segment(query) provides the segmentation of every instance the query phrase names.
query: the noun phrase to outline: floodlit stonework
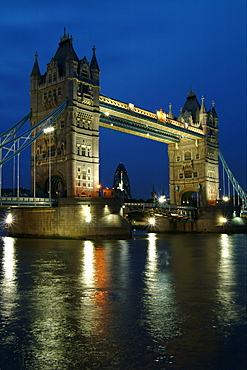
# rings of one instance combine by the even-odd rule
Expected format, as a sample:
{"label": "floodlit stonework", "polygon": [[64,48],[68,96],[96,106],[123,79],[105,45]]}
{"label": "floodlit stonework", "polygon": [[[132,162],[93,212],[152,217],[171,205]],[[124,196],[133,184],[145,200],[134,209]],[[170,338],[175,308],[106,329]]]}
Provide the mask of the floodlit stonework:
{"label": "floodlit stonework", "polygon": [[57,50],[54,56],[48,64],[46,72],[41,75],[36,54],[35,61],[31,74],[30,103],[32,111],[31,125],[34,126],[52,112],[67,99],[68,103],[67,107],[58,118],[51,132],[42,134],[32,145],[32,158],[31,165],[33,194],[37,196],[66,197],[98,197],[97,186],[99,182],[99,147],[98,143],[99,137],[99,77],[100,73],[94,49],[90,64],[85,57],[79,60],[73,48],[72,37],[64,31]]}
{"label": "floodlit stonework", "polygon": [[218,119],[213,102],[211,111],[206,111],[203,97],[201,106],[197,100],[195,93],[191,91],[188,95],[187,100],[178,117],[178,121],[182,122],[186,125],[201,128],[205,134],[205,138],[199,138],[196,140],[181,138],[179,143],[172,143],[168,144],[169,165],[170,177],[170,204],[185,205],[204,206],[209,205],[214,205],[219,197],[218,151],[219,153],[218,134]]}

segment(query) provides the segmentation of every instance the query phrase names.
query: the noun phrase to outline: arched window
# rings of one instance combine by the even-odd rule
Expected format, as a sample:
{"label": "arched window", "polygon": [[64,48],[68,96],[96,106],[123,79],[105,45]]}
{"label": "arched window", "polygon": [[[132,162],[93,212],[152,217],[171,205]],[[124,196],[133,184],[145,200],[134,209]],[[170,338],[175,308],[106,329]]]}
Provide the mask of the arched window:
{"label": "arched window", "polygon": [[184,177],[187,178],[192,178],[192,171],[190,170],[186,170],[184,173]]}
{"label": "arched window", "polygon": [[190,151],[186,151],[184,154],[184,160],[187,161],[188,161],[192,159],[191,154],[191,152]]}

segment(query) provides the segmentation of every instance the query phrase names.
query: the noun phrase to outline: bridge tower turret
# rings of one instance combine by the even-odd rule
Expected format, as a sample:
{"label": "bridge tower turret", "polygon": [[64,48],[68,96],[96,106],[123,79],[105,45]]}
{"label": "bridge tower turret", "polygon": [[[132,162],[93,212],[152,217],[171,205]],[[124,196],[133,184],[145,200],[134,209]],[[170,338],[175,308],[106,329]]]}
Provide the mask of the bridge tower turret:
{"label": "bridge tower turret", "polygon": [[36,55],[31,75],[30,103],[32,111],[31,125],[33,126],[51,113],[67,99],[67,107],[58,118],[53,126],[53,131],[41,135],[32,146],[31,168],[33,192],[35,196],[43,196],[48,195],[61,197],[65,196],[72,197],[78,197],[83,196],[94,197],[98,196],[97,186],[99,182],[99,151],[98,147],[99,133],[99,79],[100,73],[94,48],[90,65],[86,57],[80,60],[74,50],[72,37],[65,31],[61,38],[56,53],[47,65],[46,72],[41,76]]}
{"label": "bridge tower turret", "polygon": [[215,204],[219,196],[218,152],[219,154],[218,133],[218,118],[214,106],[208,112],[206,109],[203,96],[201,106],[199,103],[194,92],[191,90],[188,95],[185,103],[180,112],[179,121],[184,123],[185,127],[192,126],[202,129],[206,137],[195,140],[192,140],[181,137],[179,143],[172,143],[168,144],[168,150],[170,173],[170,199],[171,203],[179,205],[184,205],[205,206],[209,204]]}

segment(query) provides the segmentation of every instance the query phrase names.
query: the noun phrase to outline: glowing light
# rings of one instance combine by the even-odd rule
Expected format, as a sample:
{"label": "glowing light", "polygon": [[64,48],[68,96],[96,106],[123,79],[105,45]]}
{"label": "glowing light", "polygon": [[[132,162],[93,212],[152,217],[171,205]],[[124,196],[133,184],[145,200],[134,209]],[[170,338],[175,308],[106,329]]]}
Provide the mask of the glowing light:
{"label": "glowing light", "polygon": [[97,187],[97,189],[101,189],[101,184],[98,184]]}
{"label": "glowing light", "polygon": [[111,114],[107,111],[108,112],[104,112],[105,115],[108,116]]}
{"label": "glowing light", "polygon": [[166,196],[165,195],[161,195],[158,200],[160,204],[161,203],[165,203],[166,201]]}
{"label": "glowing light", "polygon": [[5,222],[7,223],[5,224],[11,224],[13,221],[13,217],[11,213],[9,213],[6,218]]}
{"label": "glowing light", "polygon": [[157,111],[157,117],[159,122],[165,123],[166,119],[166,113],[164,112],[163,111],[161,107],[159,111]]}
{"label": "glowing light", "polygon": [[229,201],[229,197],[227,196],[223,196],[222,200],[225,202]]}
{"label": "glowing light", "polygon": [[91,215],[89,212],[86,216],[85,220],[87,223],[91,222]]}
{"label": "glowing light", "polygon": [[220,220],[221,223],[226,223],[228,221],[227,218],[223,217],[221,217]]}
{"label": "glowing light", "polygon": [[54,131],[54,127],[48,127],[44,129],[43,132],[47,134],[48,133],[50,133]]}
{"label": "glowing light", "polygon": [[148,222],[150,226],[155,226],[155,219],[156,218],[152,217],[150,218],[149,218]]}

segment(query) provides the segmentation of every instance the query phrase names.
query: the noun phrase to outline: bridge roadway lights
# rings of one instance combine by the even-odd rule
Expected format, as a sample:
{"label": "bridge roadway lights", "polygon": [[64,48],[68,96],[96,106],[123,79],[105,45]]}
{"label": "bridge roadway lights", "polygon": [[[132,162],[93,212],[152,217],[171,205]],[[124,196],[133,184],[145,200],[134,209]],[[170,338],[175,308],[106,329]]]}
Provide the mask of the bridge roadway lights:
{"label": "bridge roadway lights", "polygon": [[[154,206],[153,204],[137,203],[126,203],[126,213],[133,214],[136,212],[143,215],[143,219],[136,219],[132,218],[133,227],[136,228],[138,227],[145,228],[153,232],[160,232],[203,233],[239,233],[237,232],[246,233],[247,231],[247,220],[240,216],[240,206],[228,206],[230,205],[201,207],[197,209],[192,207],[187,207],[192,209],[186,211],[186,207],[172,206],[170,210],[168,204],[166,207]],[[164,212],[162,215],[162,207]]]}

